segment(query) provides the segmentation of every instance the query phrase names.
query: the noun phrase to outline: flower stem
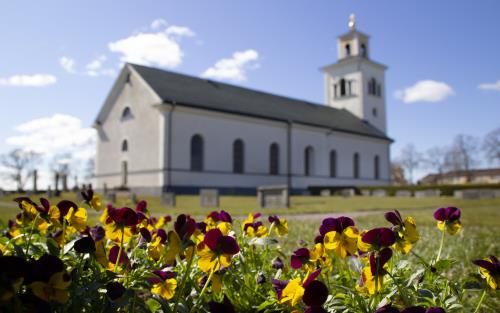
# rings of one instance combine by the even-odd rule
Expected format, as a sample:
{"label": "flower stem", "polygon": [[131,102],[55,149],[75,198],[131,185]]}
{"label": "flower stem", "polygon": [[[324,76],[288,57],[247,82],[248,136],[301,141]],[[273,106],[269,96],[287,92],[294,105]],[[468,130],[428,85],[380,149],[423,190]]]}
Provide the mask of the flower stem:
{"label": "flower stem", "polygon": [[202,289],[199,296],[199,299],[196,303],[192,308],[190,311],[191,312],[195,312],[195,309],[202,300],[202,296],[203,296],[207,287],[210,283],[214,273],[215,272],[214,269],[212,269],[205,284]]}
{"label": "flower stem", "polygon": [[61,250],[60,253],[60,257],[62,258],[64,254],[65,239],[66,231],[66,220],[64,216],[63,219],[62,236]]}
{"label": "flower stem", "polygon": [[479,309],[485,297],[486,293],[488,287],[485,287],[482,294],[480,299],[477,305],[475,311],[474,309],[474,313],[478,312]]}
{"label": "flower stem", "polygon": [[34,219],[32,225],[28,239],[25,253],[27,256],[30,247],[32,235],[38,218],[39,216],[39,214],[37,214]]}
{"label": "flower stem", "polygon": [[189,273],[193,262],[194,256],[194,249],[191,257],[188,262],[186,270],[183,276],[178,290],[176,295],[176,299],[174,305],[174,310],[177,311],[177,306],[179,302],[181,296]]}
{"label": "flower stem", "polygon": [[116,262],[115,263],[114,269],[114,273],[116,273],[117,268],[120,261],[122,250],[124,238],[124,229],[121,229],[122,233],[121,238],[119,250]]}
{"label": "flower stem", "polygon": [[272,222],[268,232],[268,236],[271,236],[273,228],[274,228],[275,224],[275,222],[273,222],[273,224]]}
{"label": "flower stem", "polygon": [[436,259],[434,264],[438,262],[440,259],[440,255],[441,257],[442,250],[444,243],[445,233],[445,229],[444,231],[443,229],[442,234],[440,245]]}

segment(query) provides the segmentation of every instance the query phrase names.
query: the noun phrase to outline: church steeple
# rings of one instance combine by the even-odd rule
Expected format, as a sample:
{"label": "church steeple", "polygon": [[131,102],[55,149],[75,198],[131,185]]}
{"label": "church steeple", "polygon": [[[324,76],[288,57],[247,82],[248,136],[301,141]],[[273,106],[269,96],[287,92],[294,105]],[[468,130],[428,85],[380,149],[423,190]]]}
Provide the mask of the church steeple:
{"label": "church steeple", "polygon": [[385,86],[385,74],[386,66],[382,64],[375,62],[369,58],[369,36],[357,30],[357,24],[355,14],[351,14],[348,24],[349,30],[337,38],[338,53],[338,59],[336,63],[326,66],[322,68],[325,80],[325,101],[328,106],[347,110],[386,133],[386,117],[385,94],[384,90]]}

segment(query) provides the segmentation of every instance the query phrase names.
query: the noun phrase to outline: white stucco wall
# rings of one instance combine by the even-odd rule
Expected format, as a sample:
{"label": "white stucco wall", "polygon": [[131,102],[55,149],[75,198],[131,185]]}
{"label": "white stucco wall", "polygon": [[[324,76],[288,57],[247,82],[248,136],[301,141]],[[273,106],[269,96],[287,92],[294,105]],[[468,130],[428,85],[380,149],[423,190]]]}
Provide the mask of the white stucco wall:
{"label": "white stucco wall", "polygon": [[[126,83],[117,98],[105,120],[101,121],[101,125],[98,129],[99,138],[97,146],[96,178],[97,188],[102,189],[105,183],[109,188],[122,186],[122,161],[128,161],[128,187],[158,186],[160,178],[157,170],[161,167],[159,138],[160,120],[161,116],[153,104],[161,101],[136,73],[132,72],[130,79],[130,83]],[[122,120],[122,111],[128,106],[133,114],[131,118]],[[128,142],[128,152],[121,152],[122,143],[125,138]]]}

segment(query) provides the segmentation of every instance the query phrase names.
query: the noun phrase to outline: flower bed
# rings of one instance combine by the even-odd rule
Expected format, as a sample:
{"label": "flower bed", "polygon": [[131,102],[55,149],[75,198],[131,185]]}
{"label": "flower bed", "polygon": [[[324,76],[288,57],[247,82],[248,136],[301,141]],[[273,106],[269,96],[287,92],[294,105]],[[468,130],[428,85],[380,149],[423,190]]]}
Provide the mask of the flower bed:
{"label": "flower bed", "polygon": [[[135,208],[103,206],[99,196],[89,190],[82,193],[85,200],[80,204],[65,200],[53,205],[43,198],[36,202],[28,198],[16,198],[21,212],[8,225],[0,239],[0,311],[27,312],[235,312],[423,312],[428,313],[461,311],[467,288],[484,288],[476,307],[478,313],[485,296],[497,291],[500,280],[500,263],[496,257],[490,255],[483,260],[459,260],[474,263],[483,279],[464,285],[461,277],[450,277],[447,272],[457,261],[440,258],[448,237],[461,231],[460,210],[452,207],[439,209],[434,213],[440,245],[433,258],[425,258],[418,255],[418,245],[422,245],[416,222],[412,217],[403,217],[397,210],[385,213],[386,225],[366,230],[359,229],[350,217],[326,218],[318,226],[318,234],[303,234],[304,244],[288,253],[281,248],[289,232],[287,220],[276,216],[263,217],[259,214],[250,214],[243,222],[235,221],[226,211],[213,211],[200,222],[183,213],[173,220],[170,216],[152,217],[145,201],[139,202]],[[99,225],[88,225],[87,210],[102,211]]]}

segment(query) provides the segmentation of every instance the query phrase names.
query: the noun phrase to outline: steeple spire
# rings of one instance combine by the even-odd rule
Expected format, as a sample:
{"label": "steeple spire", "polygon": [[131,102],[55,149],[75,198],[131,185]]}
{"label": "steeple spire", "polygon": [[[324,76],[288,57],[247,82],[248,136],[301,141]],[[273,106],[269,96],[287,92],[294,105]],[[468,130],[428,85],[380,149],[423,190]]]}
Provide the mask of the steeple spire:
{"label": "steeple spire", "polygon": [[348,25],[351,30],[354,31],[356,28],[356,18],[354,13],[352,13],[351,15],[350,13]]}

